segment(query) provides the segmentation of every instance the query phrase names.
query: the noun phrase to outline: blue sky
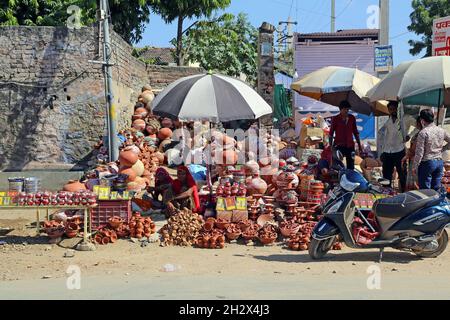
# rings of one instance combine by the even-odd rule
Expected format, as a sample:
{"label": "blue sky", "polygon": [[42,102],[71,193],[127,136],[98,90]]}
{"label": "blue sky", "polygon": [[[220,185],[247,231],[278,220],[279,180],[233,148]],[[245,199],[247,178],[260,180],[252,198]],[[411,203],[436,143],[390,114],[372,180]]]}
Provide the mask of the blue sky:
{"label": "blue sky", "polygon": [[[232,4],[223,12],[229,12],[235,14],[242,12],[247,13],[251,22],[254,26],[259,27],[262,22],[266,21],[277,26],[279,21],[286,21],[289,15],[300,23],[295,27],[295,31],[305,33],[330,31],[330,22],[331,0],[233,0]],[[418,38],[414,33],[408,33],[407,27],[410,23],[409,15],[412,11],[411,0],[391,0],[390,17],[390,31],[391,43],[394,47],[394,60],[395,66],[406,60],[417,59],[421,56],[414,57],[409,54],[408,40]],[[370,14],[366,12],[371,5],[378,5],[378,0],[336,0],[336,29],[349,29],[366,28]],[[176,36],[176,23],[166,25],[158,15],[152,15],[142,40],[137,46],[151,45],[161,47],[170,46],[170,40]],[[186,28],[194,21],[185,21]]]}

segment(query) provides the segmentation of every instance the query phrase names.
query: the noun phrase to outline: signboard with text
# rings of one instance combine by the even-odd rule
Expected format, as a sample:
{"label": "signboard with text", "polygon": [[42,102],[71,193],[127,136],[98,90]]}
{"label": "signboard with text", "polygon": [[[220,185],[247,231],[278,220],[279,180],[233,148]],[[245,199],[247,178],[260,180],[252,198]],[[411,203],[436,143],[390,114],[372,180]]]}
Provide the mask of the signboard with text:
{"label": "signboard with text", "polygon": [[375,71],[378,72],[387,72],[392,71],[393,67],[393,49],[392,45],[387,45],[389,46],[376,46],[375,49]]}
{"label": "signboard with text", "polygon": [[449,17],[441,18],[434,20],[433,25],[433,43],[432,52],[433,56],[450,56],[450,15]]}

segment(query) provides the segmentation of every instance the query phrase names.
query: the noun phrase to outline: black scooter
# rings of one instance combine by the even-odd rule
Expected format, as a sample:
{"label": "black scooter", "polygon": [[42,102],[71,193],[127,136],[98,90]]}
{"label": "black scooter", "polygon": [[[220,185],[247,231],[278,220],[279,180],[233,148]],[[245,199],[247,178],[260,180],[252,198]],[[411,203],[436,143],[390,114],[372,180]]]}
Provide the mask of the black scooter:
{"label": "black scooter", "polygon": [[[314,259],[320,259],[329,251],[338,239],[343,240],[348,247],[359,249],[376,248],[380,249],[380,262],[385,247],[391,247],[399,250],[410,251],[421,257],[436,257],[445,251],[448,241],[448,236],[445,228],[450,225],[450,205],[446,198],[446,192],[439,193],[433,190],[423,190],[407,192],[394,197],[377,200],[374,204],[371,214],[367,215],[361,212],[355,205],[354,201],[356,193],[369,193],[376,194],[380,193],[380,187],[369,184],[361,174],[353,170],[343,170],[340,179],[340,184],[333,189],[327,202],[323,207],[323,218],[316,226],[313,232],[309,250],[310,256]],[[381,184],[386,185],[388,181],[382,179]]]}

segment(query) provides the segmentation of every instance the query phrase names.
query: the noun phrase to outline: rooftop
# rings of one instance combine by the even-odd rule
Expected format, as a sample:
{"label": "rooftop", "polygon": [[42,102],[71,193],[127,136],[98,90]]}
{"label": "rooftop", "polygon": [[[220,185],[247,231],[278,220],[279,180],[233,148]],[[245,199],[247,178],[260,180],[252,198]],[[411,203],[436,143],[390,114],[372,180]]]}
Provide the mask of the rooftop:
{"label": "rooftop", "polygon": [[298,42],[303,42],[306,40],[326,41],[347,40],[363,40],[367,39],[378,40],[379,34],[379,29],[349,29],[347,30],[339,30],[333,33],[329,32],[321,32],[304,34],[300,33],[296,34],[296,38]]}

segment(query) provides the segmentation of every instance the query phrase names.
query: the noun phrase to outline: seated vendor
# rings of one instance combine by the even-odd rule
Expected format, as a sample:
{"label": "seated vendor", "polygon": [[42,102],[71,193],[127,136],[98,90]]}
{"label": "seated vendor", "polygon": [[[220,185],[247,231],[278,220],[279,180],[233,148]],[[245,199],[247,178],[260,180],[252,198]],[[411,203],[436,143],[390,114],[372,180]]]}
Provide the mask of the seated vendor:
{"label": "seated vendor", "polygon": [[[173,180],[169,173],[163,168],[158,168],[155,174],[155,186],[147,189],[148,192],[152,199],[152,208],[160,208],[164,207],[164,205],[168,200],[172,193],[172,186]],[[161,195],[161,201],[159,198]]]}
{"label": "seated vendor", "polygon": [[200,201],[197,187],[196,183],[189,170],[186,166],[180,166],[177,170],[177,179],[172,182],[171,195],[166,203],[167,207],[167,214],[170,215],[176,212],[177,208],[179,210],[186,208],[194,212],[198,212],[200,208]]}
{"label": "seated vendor", "polygon": [[324,148],[322,154],[321,152],[321,157],[318,163],[318,175],[320,175],[327,176],[331,167],[332,161],[332,153],[331,148],[329,144],[327,144]]}

